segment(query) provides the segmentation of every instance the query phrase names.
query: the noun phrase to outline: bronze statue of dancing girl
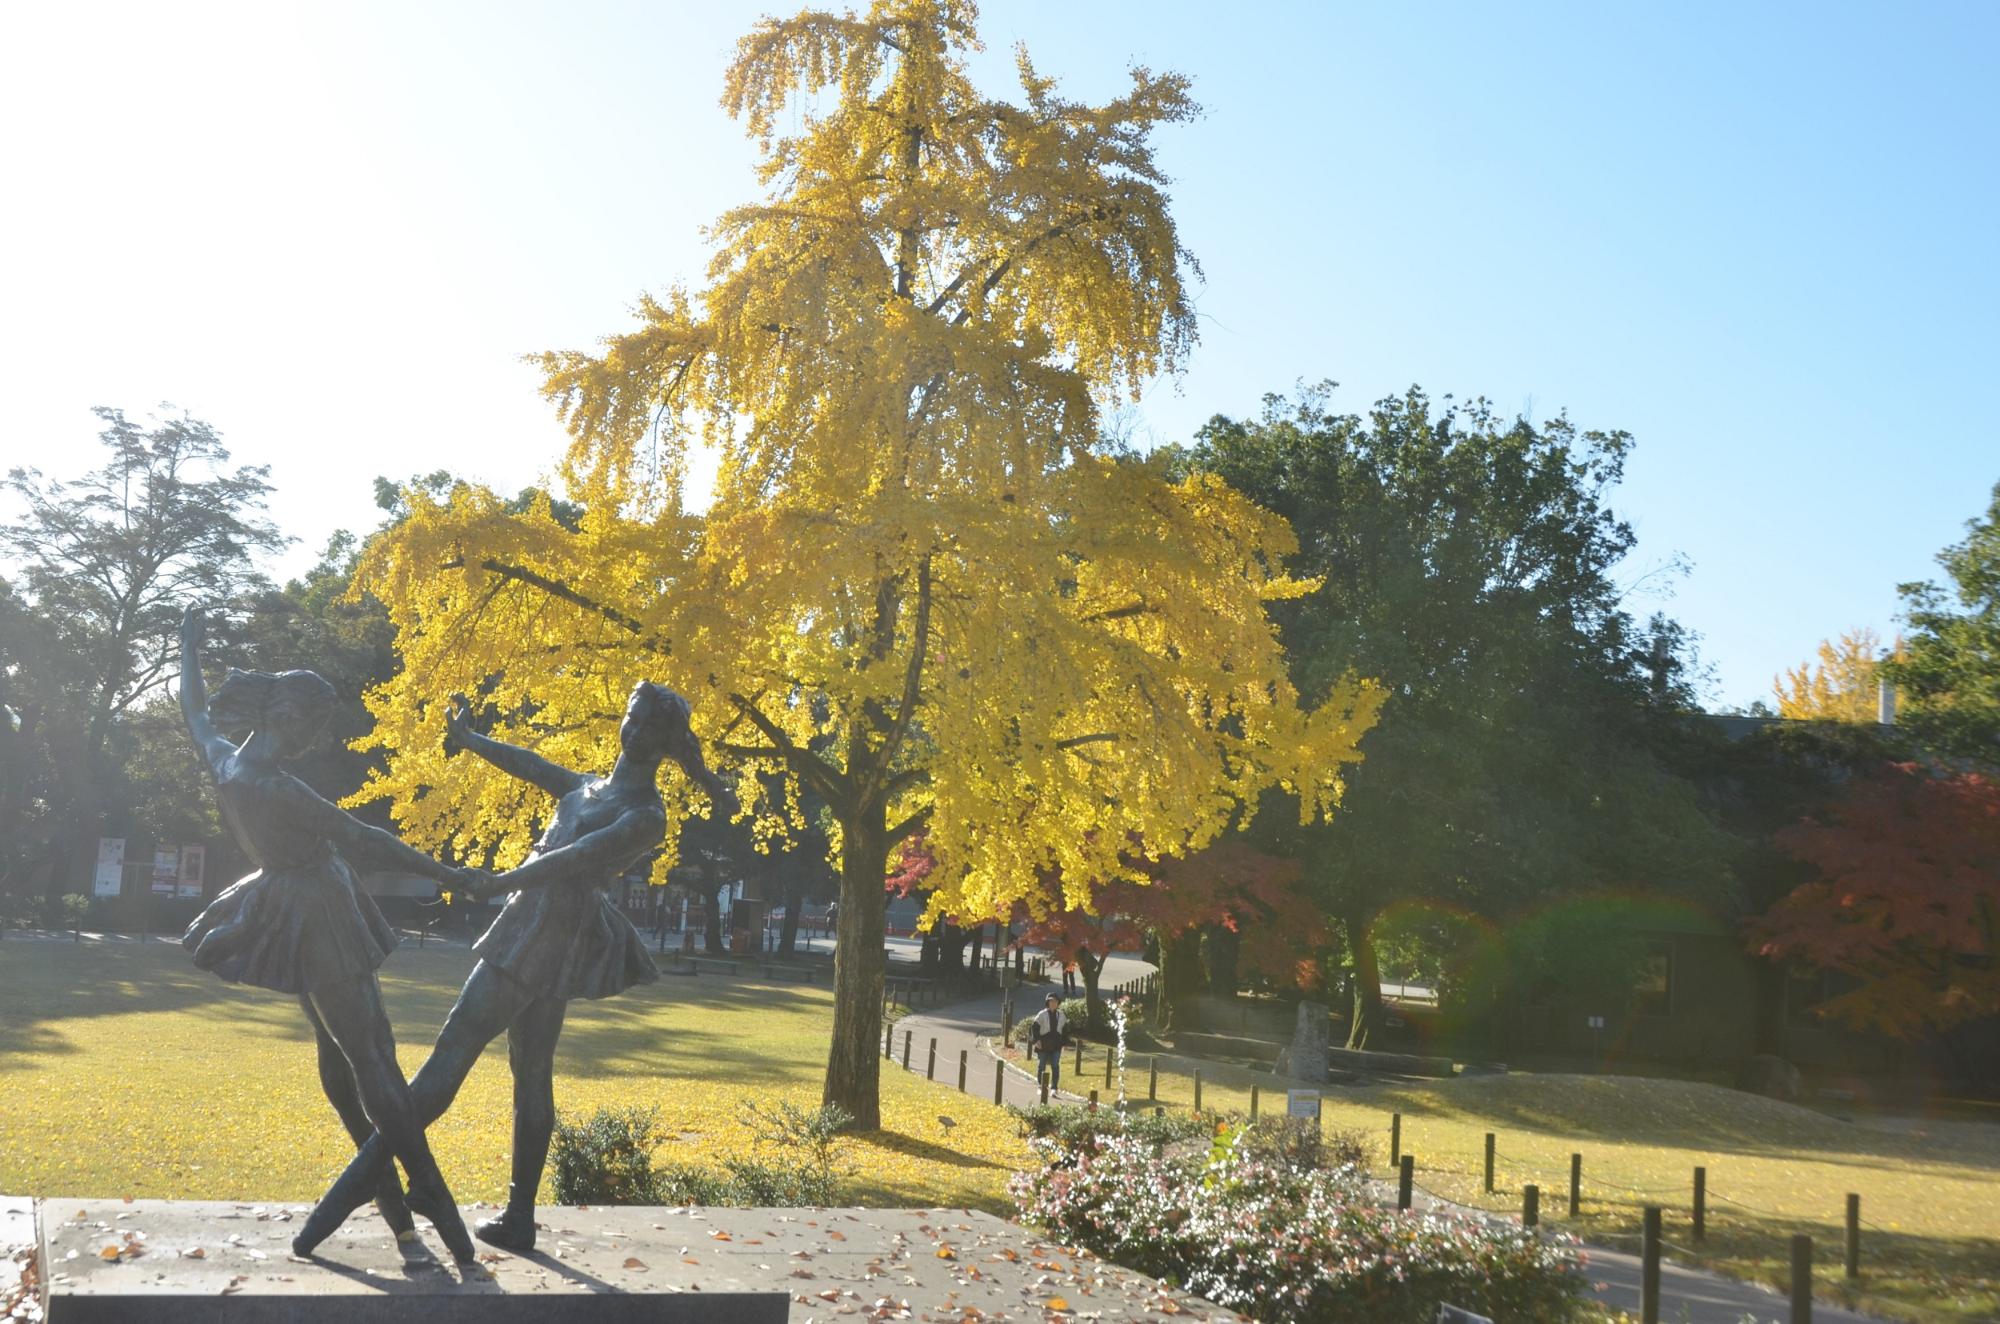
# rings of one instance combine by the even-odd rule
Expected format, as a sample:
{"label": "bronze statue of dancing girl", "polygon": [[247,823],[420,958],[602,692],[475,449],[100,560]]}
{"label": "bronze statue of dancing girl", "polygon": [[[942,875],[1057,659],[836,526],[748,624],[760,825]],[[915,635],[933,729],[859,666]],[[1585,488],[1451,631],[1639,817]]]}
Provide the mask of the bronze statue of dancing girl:
{"label": "bronze statue of dancing girl", "polygon": [[[376,972],[397,937],[355,878],[347,854],[464,886],[471,875],[434,860],[327,802],[280,765],[303,750],[322,729],[335,697],[331,686],[313,671],[231,672],[210,700],[200,671],[203,615],[190,606],[182,623],[180,701],[189,732],[211,772],[222,817],[258,870],[224,890],[193,922],[183,940],[198,967],[226,979],[296,995],[315,1032],[322,1086],[357,1146],[378,1135],[409,1175],[406,1199],[390,1166],[379,1171],[368,1192],[399,1237],[414,1230],[410,1209],[428,1218],[457,1260],[472,1261],[475,1249],[433,1158],[396,1058],[391,1028],[382,1006]],[[223,731],[249,731],[239,747]]]}
{"label": "bronze statue of dancing girl", "polygon": [[[707,791],[719,812],[733,811],[734,797],[706,765],[690,727],[688,702],[668,689],[643,681],[633,690],[619,730],[621,753],[609,777],[589,777],[473,731],[464,696],[452,696],[447,740],[556,797],[554,814],[528,861],[509,873],[481,878],[472,886],[475,896],[512,892],[500,914],[474,947],[479,957],[411,1090],[425,1125],[445,1111],[487,1043],[506,1030],[514,1085],[511,1183],[505,1212],[475,1229],[480,1239],[507,1249],[532,1250],[535,1240],[534,1206],[554,1127],[553,1060],[569,998],[603,998],[658,976],[639,934],[604,891],[662,845],[668,820],[656,780],[663,760],[672,758]],[[371,1195],[387,1166],[386,1136],[369,1140],[306,1221],[292,1243],[295,1253],[307,1255]]]}

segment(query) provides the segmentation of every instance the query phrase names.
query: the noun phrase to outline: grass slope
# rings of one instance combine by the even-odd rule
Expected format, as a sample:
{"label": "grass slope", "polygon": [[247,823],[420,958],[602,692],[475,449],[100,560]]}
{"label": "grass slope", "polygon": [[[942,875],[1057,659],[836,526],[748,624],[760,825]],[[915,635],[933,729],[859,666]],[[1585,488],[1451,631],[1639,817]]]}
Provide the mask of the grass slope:
{"label": "grass slope", "polygon": [[[132,1196],[280,1201],[314,1199],[351,1154],[351,1144],[319,1090],[311,1034],[295,1001],[263,990],[230,986],[196,970],[178,946],[11,941],[0,944],[0,1191],[39,1195]],[[564,1115],[586,1115],[601,1106],[657,1105],[674,1140],[660,1154],[666,1160],[707,1165],[754,1150],[740,1113],[748,1100],[818,1103],[831,1017],[830,991],[795,985],[668,977],[615,998],[572,1003],[557,1059],[556,1102]],[[1005,1177],[1031,1158],[1009,1118],[989,1104],[898,1071],[884,1070],[882,1130],[853,1139],[846,1196],[860,1203],[907,1206],[966,1206],[1006,1213]],[[504,1036],[481,1059],[450,1112],[430,1129],[431,1142],[455,1194],[464,1202],[504,1197],[510,1141],[510,1090]],[[467,949],[434,946],[396,951],[382,970],[382,986],[406,1073],[415,1071],[472,963]]]}
{"label": "grass slope", "polygon": [[[1417,1159],[1417,1185],[1447,1199],[1497,1212],[1519,1214],[1522,1184],[1537,1184],[1544,1224],[1605,1244],[1635,1251],[1644,1206],[1661,1205],[1671,1258],[1775,1286],[1788,1283],[1790,1235],[1812,1235],[1819,1292],[1895,1318],[1955,1323],[2000,1320],[2000,1121],[1864,1118],[1854,1121],[1706,1084],[1640,1077],[1518,1074],[1405,1084],[1329,1088],[1323,1100],[1323,1126],[1360,1133],[1372,1146],[1374,1168],[1387,1175],[1390,1115],[1401,1112],[1403,1150]],[[1862,1195],[1862,1275],[1852,1288],[1842,1276],[1845,1198],[1850,1191]],[[1218,1081],[1242,1075],[1226,1070],[1204,1078],[1202,1104],[1208,1110],[1248,1110],[1249,1089]],[[1692,1168],[1708,1169],[1707,1240],[1691,1246]],[[1193,1080],[1162,1069],[1157,1100],[1170,1108],[1192,1106]],[[1572,1152],[1584,1155],[1582,1214],[1567,1218],[1568,1166]],[[1089,1045],[1079,1088],[1104,1090],[1104,1047]],[[1148,1058],[1131,1055],[1126,1089],[1142,1102],[1148,1093]],[[1496,1133],[1496,1191],[1483,1191],[1483,1136]],[[1261,1107],[1282,1110],[1285,1100],[1265,1090]]]}

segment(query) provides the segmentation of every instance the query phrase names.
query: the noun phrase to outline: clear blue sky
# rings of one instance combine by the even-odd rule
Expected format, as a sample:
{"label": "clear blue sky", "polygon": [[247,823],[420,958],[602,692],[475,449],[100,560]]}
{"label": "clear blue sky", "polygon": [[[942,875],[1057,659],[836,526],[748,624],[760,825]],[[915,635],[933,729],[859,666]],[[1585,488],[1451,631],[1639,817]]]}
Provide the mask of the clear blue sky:
{"label": "clear blue sky", "polygon": [[[1191,73],[1207,115],[1161,138],[1185,237],[1206,268],[1201,345],[1185,378],[1152,389],[1133,422],[1142,438],[1182,438],[1211,413],[1254,411],[1262,393],[1330,376],[1350,409],[1411,384],[1634,433],[1639,445],[1620,502],[1642,537],[1625,577],[1704,636],[1718,703],[1746,703],[1824,636],[1861,623],[1892,630],[1896,582],[1923,576],[2000,477],[2000,437],[1983,393],[2000,359],[2000,77],[2000,5],[1203,5],[1035,0],[986,6],[983,81],[1004,89],[1016,39],[1079,97],[1113,94],[1131,61]],[[750,192],[750,147],[717,107],[722,62],[761,4],[466,3],[10,7],[0,70],[0,463],[75,468],[95,431],[89,405],[176,403],[218,424],[242,458],[271,463],[300,564],[334,527],[371,524],[370,478],[447,467],[513,487],[544,473],[559,439],[520,352],[582,344],[622,327],[635,294],[701,273],[700,225]],[[1694,567],[1663,602],[1652,569],[1679,553]]]}

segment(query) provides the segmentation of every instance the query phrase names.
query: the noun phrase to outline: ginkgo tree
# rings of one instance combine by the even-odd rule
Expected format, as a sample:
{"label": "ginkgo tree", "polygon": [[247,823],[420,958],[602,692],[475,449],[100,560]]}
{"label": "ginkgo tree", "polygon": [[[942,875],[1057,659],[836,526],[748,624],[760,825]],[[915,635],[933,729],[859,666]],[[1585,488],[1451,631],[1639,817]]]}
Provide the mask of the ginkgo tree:
{"label": "ginkgo tree", "polygon": [[[609,766],[621,694],[641,676],[676,686],[692,701],[697,732],[737,767],[741,801],[768,841],[789,834],[782,809],[808,787],[829,812],[841,879],[834,1029],[823,1096],[876,1125],[885,875],[892,850],[920,828],[938,862],[934,914],[1005,915],[1053,869],[1088,903],[1088,881],[1136,876],[1115,845],[1139,838],[1159,857],[1199,849],[1233,826],[1267,785],[1295,787],[1305,814],[1329,813],[1380,695],[1350,677],[1302,700],[1288,680],[1265,604],[1305,590],[1283,570],[1295,544],[1288,526],[1207,475],[1176,482],[1102,438],[1099,411],[1182,361],[1195,336],[1183,252],[1149,138],[1195,112],[1184,78],[1134,69],[1128,93],[1101,106],[1070,102],[1021,55],[1019,101],[985,99],[967,77],[976,12],[965,0],[881,0],[862,17],[813,12],[761,24],[738,44],[723,100],[760,144],[762,197],[719,218],[707,283],[641,301],[637,326],[593,351],[544,355],[545,389],[573,435],[559,473],[582,514],[572,530],[544,505],[511,515],[495,495],[465,486],[441,501],[413,492],[408,518],[369,551],[357,582],[383,599],[396,623],[406,670],[372,697],[388,767],[362,794],[387,797],[412,841],[492,850],[501,864],[526,850],[533,810],[516,785],[441,753],[442,695],[477,691],[504,735],[571,766]],[[719,457],[711,504],[694,511],[685,480],[695,446]]]}

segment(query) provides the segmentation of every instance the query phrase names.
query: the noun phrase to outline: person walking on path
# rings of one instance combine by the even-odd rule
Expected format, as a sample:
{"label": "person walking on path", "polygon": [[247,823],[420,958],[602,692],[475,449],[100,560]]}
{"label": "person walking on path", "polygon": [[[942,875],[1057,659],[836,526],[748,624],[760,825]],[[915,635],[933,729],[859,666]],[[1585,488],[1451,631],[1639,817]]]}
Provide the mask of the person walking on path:
{"label": "person walking on path", "polygon": [[1065,998],[1075,997],[1077,991],[1076,986],[1076,966],[1074,961],[1064,961],[1062,967],[1063,993]]}
{"label": "person walking on path", "polygon": [[1060,996],[1053,992],[1046,996],[1044,1009],[1036,1014],[1031,1031],[1032,1045],[1037,1061],[1036,1079],[1039,1087],[1045,1080],[1051,1094],[1059,1088],[1062,1051],[1067,1041],[1067,1021],[1061,1009]]}

